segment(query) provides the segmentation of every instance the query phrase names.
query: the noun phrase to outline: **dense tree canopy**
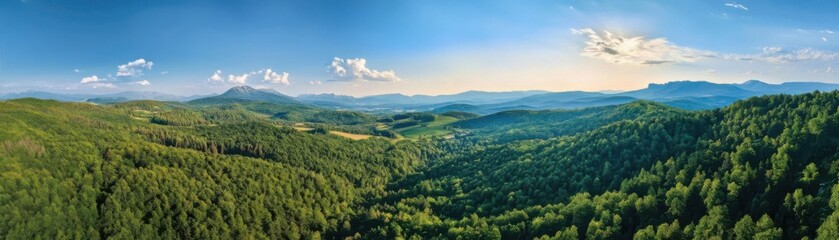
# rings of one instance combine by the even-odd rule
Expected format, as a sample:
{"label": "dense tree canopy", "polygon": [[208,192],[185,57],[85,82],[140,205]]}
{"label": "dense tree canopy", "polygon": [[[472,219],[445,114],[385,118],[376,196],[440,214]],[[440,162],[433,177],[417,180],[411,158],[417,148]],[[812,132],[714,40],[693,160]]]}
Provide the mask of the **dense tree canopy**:
{"label": "dense tree canopy", "polygon": [[[506,142],[494,137],[488,141],[479,141],[469,150],[433,161],[428,168],[392,184],[386,195],[369,201],[372,206],[365,216],[356,217],[367,237],[387,239],[395,237],[430,236],[454,239],[462,234],[451,229],[471,229],[476,232],[500,232],[500,238],[509,239],[555,238],[620,239],[797,239],[806,238],[833,239],[837,228],[835,208],[827,205],[835,196],[839,164],[839,92],[790,96],[784,95],[754,98],[712,111],[686,112],[661,110],[656,104],[642,102],[613,107],[579,110],[588,123],[597,123],[602,118],[611,118],[592,130],[560,130],[552,134],[565,136],[547,139]],[[523,121],[509,120],[520,117],[508,112],[461,122],[460,126],[478,129],[493,128],[503,131],[530,131]],[[522,112],[529,119],[546,115],[558,127],[579,117],[562,120],[574,111]],[[612,118],[617,116],[640,112],[627,118]],[[655,114],[645,113],[638,108],[651,109]],[[591,116],[586,113],[611,109]]]}
{"label": "dense tree canopy", "polygon": [[[642,101],[622,105],[575,110],[509,111],[482,117],[453,112],[441,116],[463,120],[446,126],[465,133],[455,138],[403,139],[381,125],[429,122],[441,117],[431,113],[407,113],[376,117],[363,113],[323,109],[302,105],[283,105],[253,102],[174,103],[143,101],[104,105],[23,99],[0,102],[0,237],[6,239],[321,239],[398,239],[402,238],[479,239],[839,239],[839,92],[813,93],[794,96],[782,95],[751,98],[720,109],[690,112]],[[382,136],[357,141],[331,134],[330,130]],[[305,122],[310,131],[291,128]]]}

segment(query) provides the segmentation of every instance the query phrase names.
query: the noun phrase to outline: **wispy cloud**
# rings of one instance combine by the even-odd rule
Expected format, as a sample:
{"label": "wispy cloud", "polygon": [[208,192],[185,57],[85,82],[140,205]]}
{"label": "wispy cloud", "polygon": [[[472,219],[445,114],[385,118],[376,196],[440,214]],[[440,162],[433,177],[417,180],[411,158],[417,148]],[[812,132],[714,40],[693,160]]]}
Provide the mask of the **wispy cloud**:
{"label": "wispy cloud", "polygon": [[367,60],[363,58],[357,58],[345,59],[335,57],[332,62],[328,67],[330,73],[332,73],[332,81],[369,81],[392,82],[397,82],[401,81],[401,78],[397,77],[393,70],[385,70],[381,71],[367,68],[366,64]]}
{"label": "wispy cloud", "polygon": [[139,81],[131,83],[133,85],[148,86],[152,84],[147,80],[142,80],[140,81]]}
{"label": "wispy cloud", "polygon": [[635,64],[646,65],[676,63],[693,62],[699,59],[711,57],[715,57],[715,53],[679,46],[670,42],[664,38],[647,39],[643,36],[625,37],[617,35],[605,30],[599,33],[589,28],[583,29],[570,29],[574,34],[587,36],[586,46],[582,51],[581,55],[621,64]]}
{"label": "wispy cloud", "polygon": [[823,51],[810,48],[805,48],[793,50],[787,50],[781,47],[765,47],[761,53],[744,55],[732,54],[725,55],[723,58],[732,60],[749,61],[764,61],[772,63],[783,63],[809,61],[827,61],[836,59],[839,54],[832,52]]}
{"label": "wispy cloud", "polygon": [[750,9],[740,3],[734,2],[730,2],[732,3],[726,3],[725,6],[731,7],[737,9],[739,9],[747,11]]}
{"label": "wispy cloud", "polygon": [[94,83],[90,85],[91,87],[95,89],[102,88],[117,88],[117,86],[111,83],[104,83],[98,82],[100,83]]}
{"label": "wispy cloud", "polygon": [[688,63],[706,59],[718,59],[742,61],[761,61],[773,63],[781,63],[811,61],[827,61],[836,59],[839,55],[834,52],[824,51],[811,48],[804,48],[788,50],[778,46],[763,47],[760,52],[752,54],[734,54],[720,53],[712,51],[695,49],[674,44],[663,38],[648,39],[642,36],[625,37],[617,35],[605,30],[600,33],[588,28],[583,29],[571,29],[573,34],[587,36],[586,46],[581,50],[581,55],[619,64],[653,65],[658,64],[667,64]]}

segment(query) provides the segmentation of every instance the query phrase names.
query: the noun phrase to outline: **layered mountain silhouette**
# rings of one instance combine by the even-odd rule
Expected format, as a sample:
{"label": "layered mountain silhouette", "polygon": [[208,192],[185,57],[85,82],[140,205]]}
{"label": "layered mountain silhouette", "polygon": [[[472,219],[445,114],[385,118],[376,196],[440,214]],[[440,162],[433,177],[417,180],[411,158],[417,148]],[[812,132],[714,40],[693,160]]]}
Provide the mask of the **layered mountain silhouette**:
{"label": "layered mountain silhouette", "polygon": [[65,101],[80,102],[84,101],[95,102],[105,101],[106,102],[114,102],[138,100],[176,101],[189,101],[195,99],[207,97],[212,95],[177,96],[176,95],[151,91],[128,91],[110,94],[75,94],[57,93],[41,91],[24,91],[26,92],[11,93],[0,96],[0,99],[32,98]]}
{"label": "layered mountain silhouette", "polygon": [[[533,95],[509,102],[467,106],[457,103],[451,104],[464,111],[486,114],[513,109],[575,109],[589,107],[621,104],[639,100],[649,100],[684,109],[694,110],[709,109],[727,106],[735,101],[749,97],[776,94],[797,94],[815,91],[831,91],[839,89],[839,84],[834,84],[815,82],[794,82],[778,84],[771,84],[755,80],[750,80],[740,84],[721,84],[702,81],[678,81],[661,84],[649,84],[647,88],[626,92],[609,94],[598,92],[582,92],[578,91],[549,93]],[[439,108],[444,109],[450,107],[444,106]]]}
{"label": "layered mountain silhouette", "polygon": [[256,101],[283,104],[306,104],[332,108],[389,111],[433,111],[437,112],[458,111],[486,114],[509,110],[571,109],[622,104],[639,100],[649,100],[684,109],[695,110],[723,107],[735,101],[749,97],[773,94],[797,94],[815,91],[831,91],[839,89],[839,84],[815,82],[790,82],[778,84],[771,84],[755,80],[750,80],[740,84],[723,84],[704,81],[677,81],[660,84],[653,83],[642,89],[632,91],[613,93],[574,91],[563,92],[529,91],[492,92],[480,91],[469,91],[456,94],[431,96],[427,95],[419,95],[389,94],[359,97],[331,94],[310,94],[292,97],[271,89],[258,89],[247,86],[236,86],[219,95],[184,97],[154,92],[127,92],[103,95],[65,94],[33,91],[3,95],[4,99],[23,98],[27,97],[65,101],[86,101],[106,103],[135,100],[187,101],[194,104],[228,103],[247,101]]}

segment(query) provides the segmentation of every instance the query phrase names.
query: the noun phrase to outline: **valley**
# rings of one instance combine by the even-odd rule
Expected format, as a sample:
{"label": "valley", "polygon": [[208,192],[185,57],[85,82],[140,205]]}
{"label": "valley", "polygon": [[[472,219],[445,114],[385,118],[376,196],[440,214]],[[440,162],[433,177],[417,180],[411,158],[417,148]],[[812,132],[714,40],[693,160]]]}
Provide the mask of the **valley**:
{"label": "valley", "polygon": [[0,206],[8,216],[0,226],[0,233],[8,238],[165,238],[372,239],[421,238],[513,239],[642,238],[668,239],[751,238],[780,239],[809,237],[829,240],[839,224],[839,210],[832,204],[839,196],[837,178],[839,159],[839,91],[792,95],[773,95],[739,100],[726,107],[702,111],[683,110],[652,101],[635,101],[617,105],[557,110],[513,110],[484,115],[460,111],[435,112],[371,113],[317,106],[282,97],[256,98],[265,93],[245,88],[246,92],[184,102],[134,101],[105,104],[76,103],[26,98],[0,102],[0,161],[3,190]]}
{"label": "valley", "polygon": [[792,1],[548,0],[510,1],[370,0],[244,1],[148,0],[0,0],[0,240],[196,240],[611,240],[839,240],[839,69],[839,1],[810,0]]}

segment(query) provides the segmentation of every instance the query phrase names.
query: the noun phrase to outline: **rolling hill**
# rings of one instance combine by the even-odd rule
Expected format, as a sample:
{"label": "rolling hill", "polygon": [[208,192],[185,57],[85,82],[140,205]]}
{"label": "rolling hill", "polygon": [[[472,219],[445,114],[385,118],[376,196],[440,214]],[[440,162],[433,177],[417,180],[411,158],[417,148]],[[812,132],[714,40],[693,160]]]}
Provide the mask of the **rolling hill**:
{"label": "rolling hill", "polygon": [[237,102],[254,101],[287,104],[307,104],[336,109],[348,109],[375,112],[433,111],[439,113],[453,110],[470,112],[480,114],[489,114],[509,110],[573,109],[622,104],[638,100],[649,100],[688,110],[712,109],[726,106],[738,100],[750,97],[777,94],[797,94],[815,91],[830,91],[839,89],[839,84],[812,82],[789,82],[778,84],[771,84],[755,80],[750,80],[743,83],[735,84],[712,83],[705,81],[676,81],[659,84],[650,84],[645,88],[632,91],[611,93],[578,91],[560,92],[534,91],[518,91],[498,92],[470,91],[454,94],[432,96],[428,95],[420,95],[388,94],[359,97],[331,94],[306,94],[295,97],[288,96],[272,89],[257,89],[247,86],[238,86],[218,95],[184,97],[153,92],[127,92],[100,95],[82,94],[62,94],[32,91],[2,95],[3,99],[11,99],[28,97],[66,101],[89,101],[99,103],[112,103],[136,100],[187,101],[193,104],[227,104]]}
{"label": "rolling hill", "polygon": [[[0,224],[0,236],[12,239],[58,239],[70,235],[88,239],[113,238],[193,238],[336,239],[464,238],[469,239],[628,239],[658,236],[663,239],[832,239],[839,224],[839,186],[836,182],[839,163],[839,91],[754,97],[715,110],[685,111],[646,99],[618,105],[562,110],[515,110],[478,117],[460,112],[436,115],[425,112],[396,113],[375,124],[386,125],[410,139],[385,138],[339,130],[347,127],[332,123],[373,117],[354,111],[339,112],[300,104],[283,104],[248,100],[207,106],[172,102],[136,101],[105,105],[25,99],[0,101],[0,188],[0,207],[7,216]],[[323,123],[288,124],[267,114],[278,110],[299,114]]]}

